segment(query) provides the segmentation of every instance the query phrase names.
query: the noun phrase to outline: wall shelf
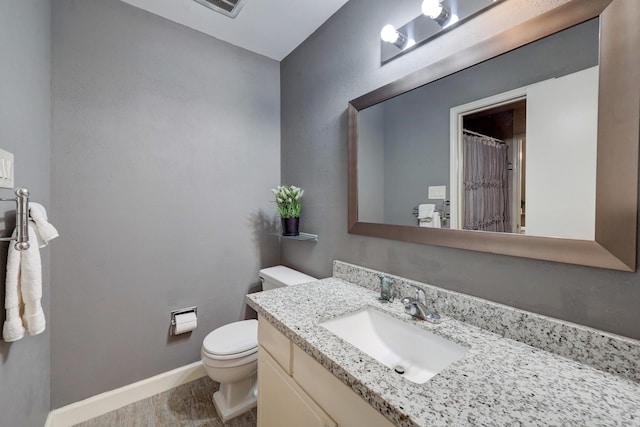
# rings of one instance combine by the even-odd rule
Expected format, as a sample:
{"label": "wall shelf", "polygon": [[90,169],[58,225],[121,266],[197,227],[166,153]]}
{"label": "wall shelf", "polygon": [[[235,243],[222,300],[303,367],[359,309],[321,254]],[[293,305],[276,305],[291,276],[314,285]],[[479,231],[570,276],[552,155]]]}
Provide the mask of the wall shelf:
{"label": "wall shelf", "polygon": [[275,236],[284,239],[294,240],[301,241],[312,241],[317,242],[318,240],[318,235],[314,234],[300,232],[298,236],[285,236],[280,233],[271,233],[272,236]]}

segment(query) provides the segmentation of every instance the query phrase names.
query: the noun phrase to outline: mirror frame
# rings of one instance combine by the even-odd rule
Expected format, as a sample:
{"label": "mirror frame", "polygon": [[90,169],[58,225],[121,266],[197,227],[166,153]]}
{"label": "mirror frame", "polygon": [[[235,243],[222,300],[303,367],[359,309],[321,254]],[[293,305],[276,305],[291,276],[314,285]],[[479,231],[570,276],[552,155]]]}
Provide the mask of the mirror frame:
{"label": "mirror frame", "polygon": [[[640,14],[640,0],[574,0],[426,67],[349,102],[348,111],[349,124],[348,147],[348,232],[352,234],[499,254],[626,271],[636,271],[638,188],[638,156],[640,137],[640,29],[635,21]],[[358,222],[358,112],[381,102],[595,17],[600,17],[599,81],[595,241],[466,230],[438,229],[362,222]],[[454,31],[468,31],[463,27]]]}

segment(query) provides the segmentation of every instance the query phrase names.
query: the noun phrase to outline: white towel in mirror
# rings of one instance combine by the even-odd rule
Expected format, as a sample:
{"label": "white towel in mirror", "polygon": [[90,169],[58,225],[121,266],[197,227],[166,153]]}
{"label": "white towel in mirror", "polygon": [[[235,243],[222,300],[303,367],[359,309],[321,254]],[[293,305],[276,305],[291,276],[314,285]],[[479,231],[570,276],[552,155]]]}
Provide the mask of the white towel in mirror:
{"label": "white towel in mirror", "polygon": [[429,218],[433,218],[432,217],[435,211],[435,204],[419,204],[418,209],[418,219],[420,220]]}

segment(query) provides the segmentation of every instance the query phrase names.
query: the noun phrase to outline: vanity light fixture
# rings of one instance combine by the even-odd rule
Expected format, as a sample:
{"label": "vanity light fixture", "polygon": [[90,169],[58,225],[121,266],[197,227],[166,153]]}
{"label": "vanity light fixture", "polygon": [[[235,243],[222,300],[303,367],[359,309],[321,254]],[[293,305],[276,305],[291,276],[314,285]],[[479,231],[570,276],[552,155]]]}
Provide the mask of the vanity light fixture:
{"label": "vanity light fixture", "polygon": [[383,26],[380,35],[381,39],[385,42],[395,45],[398,49],[403,50],[411,47],[415,45],[415,40],[409,38],[404,34],[396,30],[394,26],[390,24]]}
{"label": "vanity light fixture", "polygon": [[451,15],[451,11],[441,3],[441,0],[423,0],[422,6],[421,8],[424,15],[434,20],[440,27],[445,28],[459,21],[458,15],[452,14]]}
{"label": "vanity light fixture", "polygon": [[[381,64],[385,64],[391,60],[406,53],[455,28],[506,0],[413,0],[420,9],[416,8],[417,16],[406,24],[397,27],[390,25],[385,26],[380,35]],[[220,1],[218,0],[194,0],[198,1]]]}

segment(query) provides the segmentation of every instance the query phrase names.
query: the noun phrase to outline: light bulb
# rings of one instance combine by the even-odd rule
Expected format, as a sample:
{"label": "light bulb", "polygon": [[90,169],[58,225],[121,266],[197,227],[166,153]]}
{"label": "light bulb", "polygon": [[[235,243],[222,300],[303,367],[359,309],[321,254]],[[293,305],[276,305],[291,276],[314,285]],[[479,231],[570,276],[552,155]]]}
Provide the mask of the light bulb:
{"label": "light bulb", "polygon": [[380,34],[382,40],[389,43],[395,43],[398,39],[399,35],[394,26],[390,24],[388,24],[383,27]]}
{"label": "light bulb", "polygon": [[424,0],[422,4],[422,13],[427,16],[433,19],[437,18],[441,14],[443,7],[440,3],[440,0]]}

